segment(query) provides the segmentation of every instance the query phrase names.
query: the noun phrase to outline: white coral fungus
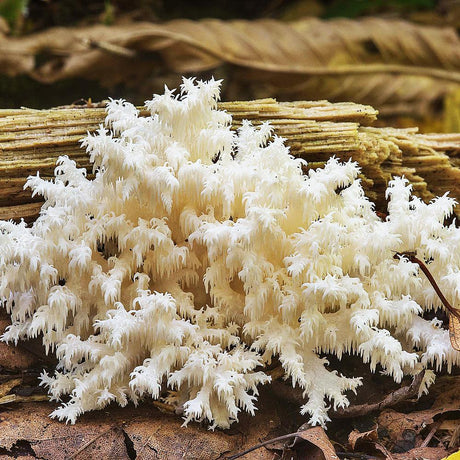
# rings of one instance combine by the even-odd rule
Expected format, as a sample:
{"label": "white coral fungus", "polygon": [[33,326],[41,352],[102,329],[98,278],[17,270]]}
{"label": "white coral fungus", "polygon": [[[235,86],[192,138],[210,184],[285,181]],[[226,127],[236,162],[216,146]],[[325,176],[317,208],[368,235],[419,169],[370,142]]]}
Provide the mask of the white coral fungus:
{"label": "white coral fungus", "polygon": [[289,379],[304,390],[305,402],[301,410],[313,424],[325,425],[330,402],[335,409],[349,404],[344,392],[358,388],[362,379],[346,377],[331,369],[323,354],[358,353],[373,371],[379,368],[397,381],[426,367],[458,364],[460,354],[451,348],[447,331],[437,322],[422,319],[423,310],[443,308],[435,292],[417,265],[404,258],[394,260],[395,251],[417,251],[454,305],[460,302],[460,229],[442,223],[451,212],[455,201],[445,195],[426,205],[412,194],[406,179],[394,179],[387,188],[389,217],[382,222],[363,193],[357,164],[330,159],[324,168],[303,174],[304,160],[292,158],[283,142],[266,123],[257,128],[245,121],[236,134],[230,129],[231,115],[217,109],[220,81],[196,82],[185,78],[179,96],[168,90],[145,103],[152,116],[141,117],[134,106],[124,101],[110,101],[105,126],[83,141],[94,167],[95,179],[91,179],[67,157],[60,157],[52,182],[31,176],[25,186],[47,199],[34,226],[0,222],[0,295],[13,320],[2,340],[10,342],[40,336],[47,351],[55,351],[59,364],[54,376],[41,376],[53,399],[67,401],[51,415],[74,423],[79,414],[117,402],[122,406],[145,396],[162,398],[167,390],[174,390],[167,400],[181,407],[186,422],[205,419],[212,427],[227,427],[236,420],[241,409],[254,414],[258,385],[271,381],[263,369],[276,356]]}

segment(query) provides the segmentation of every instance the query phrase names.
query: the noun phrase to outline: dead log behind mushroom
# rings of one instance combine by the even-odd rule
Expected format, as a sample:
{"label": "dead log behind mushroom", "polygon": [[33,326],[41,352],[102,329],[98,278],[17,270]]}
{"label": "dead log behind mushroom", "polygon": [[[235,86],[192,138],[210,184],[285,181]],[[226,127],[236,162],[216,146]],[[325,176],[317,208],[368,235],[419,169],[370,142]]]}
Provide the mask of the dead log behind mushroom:
{"label": "dead log behind mushroom", "polygon": [[[362,180],[369,197],[377,203],[377,208],[385,209],[384,190],[389,179],[394,175],[404,175],[411,181],[416,194],[426,200],[449,191],[460,202],[460,134],[417,134],[417,128],[404,129],[371,127],[378,113],[372,107],[351,103],[330,103],[326,101],[316,101],[276,102],[273,98],[260,100],[219,103],[220,108],[228,111],[233,116],[233,126],[236,130],[245,118],[256,124],[269,120],[277,135],[284,138],[293,155],[304,157],[312,168],[321,167],[328,158],[334,155],[344,160],[352,159],[360,164],[362,171]],[[80,167],[90,168],[88,156],[79,146],[79,141],[90,131],[95,130],[104,119],[105,110],[99,106],[81,108],[71,106],[46,110],[19,109],[15,110],[0,110],[0,219],[35,219],[42,203],[32,200],[29,191],[23,191],[23,185],[28,175],[39,172],[42,177],[52,176],[56,160],[60,155],[66,155],[75,160]]]}

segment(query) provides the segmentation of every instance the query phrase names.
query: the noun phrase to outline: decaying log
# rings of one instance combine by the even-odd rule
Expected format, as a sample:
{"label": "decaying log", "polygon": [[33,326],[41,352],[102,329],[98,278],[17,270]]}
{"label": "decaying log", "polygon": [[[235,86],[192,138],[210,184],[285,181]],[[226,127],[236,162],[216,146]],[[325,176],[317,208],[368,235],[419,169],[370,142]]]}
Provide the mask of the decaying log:
{"label": "decaying log", "polygon": [[[276,134],[286,139],[293,155],[304,157],[312,168],[320,167],[332,154],[346,161],[351,158],[359,163],[362,169],[362,180],[367,193],[380,209],[385,208],[384,189],[393,175],[404,175],[411,181],[416,194],[426,200],[450,190],[451,195],[460,201],[460,134],[417,134],[417,128],[403,129],[372,127],[378,113],[372,107],[349,103],[332,104],[326,101],[308,102],[303,101],[279,103],[272,99],[220,103],[219,107],[233,114],[233,128],[240,126],[243,119],[250,119],[255,125],[269,120]],[[39,170],[42,177],[52,177],[57,156],[66,155],[75,160],[80,167],[91,169],[88,156],[79,146],[79,141],[89,132],[93,131],[103,122],[105,110],[99,106],[92,107],[67,106],[48,110],[19,109],[15,110],[0,110],[0,219],[18,219],[22,217],[29,221],[36,217],[40,208],[40,201],[31,199],[29,190],[23,191],[23,185],[27,177]]]}

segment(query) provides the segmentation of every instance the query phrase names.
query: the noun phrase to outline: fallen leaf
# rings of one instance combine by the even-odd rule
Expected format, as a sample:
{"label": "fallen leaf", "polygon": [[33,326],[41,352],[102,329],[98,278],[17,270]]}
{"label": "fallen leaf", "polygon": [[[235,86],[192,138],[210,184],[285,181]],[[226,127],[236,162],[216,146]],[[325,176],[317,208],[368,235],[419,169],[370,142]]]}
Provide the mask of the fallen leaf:
{"label": "fallen leaf", "polygon": [[443,420],[440,426],[439,425],[439,430],[444,430],[452,432],[456,430],[457,430],[460,425],[460,420],[456,419],[455,420],[447,419],[448,420]]}
{"label": "fallen leaf", "polygon": [[[67,460],[86,443],[108,428],[120,422],[116,419],[112,420],[105,414],[100,414],[92,420],[88,420],[84,423],[71,426],[52,420],[48,417],[54,405],[47,403],[32,403],[15,407],[12,409],[3,411],[0,415],[0,448],[4,451],[10,452],[13,456],[19,446],[27,444],[30,456],[53,460]],[[128,459],[124,438],[120,432],[113,430],[97,442],[92,444],[78,456],[78,460],[96,458],[107,458]]]}
{"label": "fallen leaf", "polygon": [[[440,426],[439,430],[447,429],[448,433],[449,440],[448,449],[454,448],[458,448],[460,445],[460,420],[445,420]],[[445,428],[447,424],[448,428]]]}
{"label": "fallen leaf", "polygon": [[419,411],[413,411],[409,413],[401,413],[391,409],[386,410],[381,413],[378,418],[378,423],[379,427],[388,430],[389,435],[393,440],[401,438],[402,434],[405,430],[412,430],[418,434],[424,428],[432,424],[436,416],[447,413],[460,410],[460,388],[458,384],[451,384],[450,387],[439,394],[430,409]]}
{"label": "fallen leaf", "polygon": [[359,432],[359,431],[355,429],[349,434],[348,438],[348,442],[352,450],[355,450],[355,446],[358,441],[360,440],[373,441],[377,441],[378,437],[377,432],[377,427],[376,427],[371,430],[364,432]]}
{"label": "fallen leaf", "polygon": [[[320,450],[322,454],[322,458],[325,460],[338,460],[339,458],[336,454],[333,446],[325,432],[323,428],[319,427],[313,427],[298,433],[298,437],[302,438],[315,446]],[[311,459],[315,455],[320,458],[317,454],[307,452],[307,458]]]}
{"label": "fallen leaf", "polygon": [[[393,450],[397,450],[400,452],[414,452],[417,445],[420,446],[423,442],[426,435],[422,437],[421,432],[426,428],[431,428],[432,431],[431,436],[440,430],[444,423],[444,427],[448,427],[447,422],[442,423],[438,420],[435,424],[435,417],[452,412],[460,411],[460,389],[458,385],[452,383],[459,377],[449,377],[449,386],[443,384],[442,391],[438,392],[437,396],[430,409],[418,411],[413,411],[409,413],[402,413],[389,409],[382,412],[378,417],[377,421],[380,429],[386,430],[393,446]],[[442,458],[441,457],[427,457],[428,459],[433,458]],[[394,457],[403,459],[407,457]],[[447,453],[447,451],[443,451],[443,455]]]}
{"label": "fallen leaf", "polygon": [[407,413],[402,413],[389,409],[382,412],[378,417],[377,422],[380,430],[386,430],[389,438],[394,446],[398,446],[399,452],[409,450],[416,446],[417,442],[422,442],[420,432],[425,428],[433,423],[433,414],[426,411],[418,411]]}
{"label": "fallen leaf", "polygon": [[443,391],[437,396],[435,401],[432,406],[429,410],[424,412],[436,412],[436,414],[446,413],[447,412],[460,410],[460,376],[453,376],[451,382],[450,386]]}
{"label": "fallen leaf", "polygon": [[[209,431],[206,426],[194,423],[182,428],[182,419],[176,415],[163,413],[147,402],[134,409],[133,405],[123,408],[113,405],[106,410],[84,414],[75,425],[68,425],[49,418],[50,413],[57,405],[50,403],[38,403],[34,402],[5,406],[0,415],[0,453],[8,454],[11,458],[21,452],[21,459],[26,454],[34,458],[38,457],[45,460],[124,459],[136,458],[140,460],[159,459],[177,460],[190,459],[212,460],[239,452],[259,443],[261,439],[266,439],[280,434],[281,422],[271,395],[262,395],[262,399],[260,409],[254,418],[248,415],[242,415],[238,424],[226,431]],[[245,456],[245,460],[272,460],[274,454],[264,447]]]}
{"label": "fallen leaf", "polygon": [[415,460],[419,459],[428,460],[439,460],[446,456],[449,452],[443,447],[425,447],[421,448],[415,448],[408,451],[404,453],[396,454],[392,454],[393,460]]}
{"label": "fallen leaf", "polygon": [[388,460],[394,460],[394,458],[392,454],[389,451],[383,444],[376,442],[374,442],[375,449],[381,452],[385,455],[385,459]]}
{"label": "fallen leaf", "polygon": [[[160,69],[162,86],[167,75],[176,76],[186,73],[206,72],[223,66],[234,75],[228,77],[239,94],[250,94],[250,98],[275,97],[283,99],[300,99],[323,98],[333,101],[354,100],[372,104],[383,113],[390,111],[394,114],[426,113],[432,104],[458,88],[460,80],[458,53],[460,40],[455,28],[416,25],[403,20],[377,18],[320,20],[316,18],[307,18],[289,22],[268,19],[224,21],[213,19],[194,21],[182,19],[160,24],[143,22],[104,26],[54,28],[21,37],[0,37],[0,70],[10,75],[26,74],[40,81],[49,83],[70,78],[84,78],[97,80],[112,86],[121,82],[136,85],[152,82],[152,69]],[[227,99],[236,97],[228,93]]]}
{"label": "fallen leaf", "polygon": [[335,411],[333,415],[335,417],[353,417],[365,415],[375,411],[380,411],[387,407],[390,407],[400,403],[410,398],[416,397],[418,395],[420,386],[423,380],[425,373],[421,372],[415,376],[410,384],[401,387],[396,390],[394,390],[375,403],[368,403],[356,405],[352,405],[345,408],[341,408]]}

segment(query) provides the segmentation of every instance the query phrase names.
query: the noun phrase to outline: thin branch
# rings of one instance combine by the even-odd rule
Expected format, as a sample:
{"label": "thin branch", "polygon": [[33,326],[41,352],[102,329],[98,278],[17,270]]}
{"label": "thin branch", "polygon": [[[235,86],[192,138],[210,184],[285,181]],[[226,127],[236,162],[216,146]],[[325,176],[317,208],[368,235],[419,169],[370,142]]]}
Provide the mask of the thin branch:
{"label": "thin branch", "polygon": [[361,460],[372,460],[376,459],[377,460],[379,457],[374,456],[361,453],[356,453],[344,452],[338,451],[340,452],[336,452],[337,456],[347,458],[357,458]]}
{"label": "thin branch", "polygon": [[48,395],[39,395],[23,396],[19,396],[15,394],[11,394],[9,395],[3,396],[0,400],[0,405],[5,404],[9,404],[14,402],[18,402],[25,403],[34,402],[49,401],[49,399]]}
{"label": "thin branch", "polygon": [[265,441],[237,454],[227,457],[227,460],[233,460],[241,457],[255,450],[270,444],[280,441],[288,439],[297,438],[302,433],[300,432],[295,432],[288,434],[284,435]]}
{"label": "thin branch", "polygon": [[110,432],[111,430],[120,428],[117,426],[111,426],[111,427],[105,430],[98,434],[98,435],[87,442],[79,449],[73,454],[69,457],[69,460],[73,460],[74,459],[87,448],[97,440],[104,435]]}
{"label": "thin branch", "polygon": [[426,266],[421,260],[417,258],[414,252],[406,251],[408,252],[397,252],[394,257],[395,258],[406,257],[409,261],[413,263],[417,263],[427,278],[445,307],[450,313],[460,320],[460,312],[451,305],[445,297],[433,277],[429,270]]}
{"label": "thin branch", "polygon": [[411,384],[403,387],[389,394],[381,401],[377,403],[350,406],[345,408],[339,409],[332,414],[333,417],[340,418],[344,418],[355,417],[365,415],[371,412],[378,411],[388,407],[393,406],[414,396],[418,395],[419,388],[425,374],[424,372],[421,372],[415,376]]}
{"label": "thin branch", "polygon": [[427,436],[424,440],[420,446],[420,448],[424,448],[427,447],[434,435],[441,425],[443,420],[439,420],[433,424],[433,426]]}
{"label": "thin branch", "polygon": [[136,458],[140,460],[142,458],[141,455],[150,441],[151,441],[152,435],[153,434],[151,434],[144,443],[141,447],[137,452]]}

